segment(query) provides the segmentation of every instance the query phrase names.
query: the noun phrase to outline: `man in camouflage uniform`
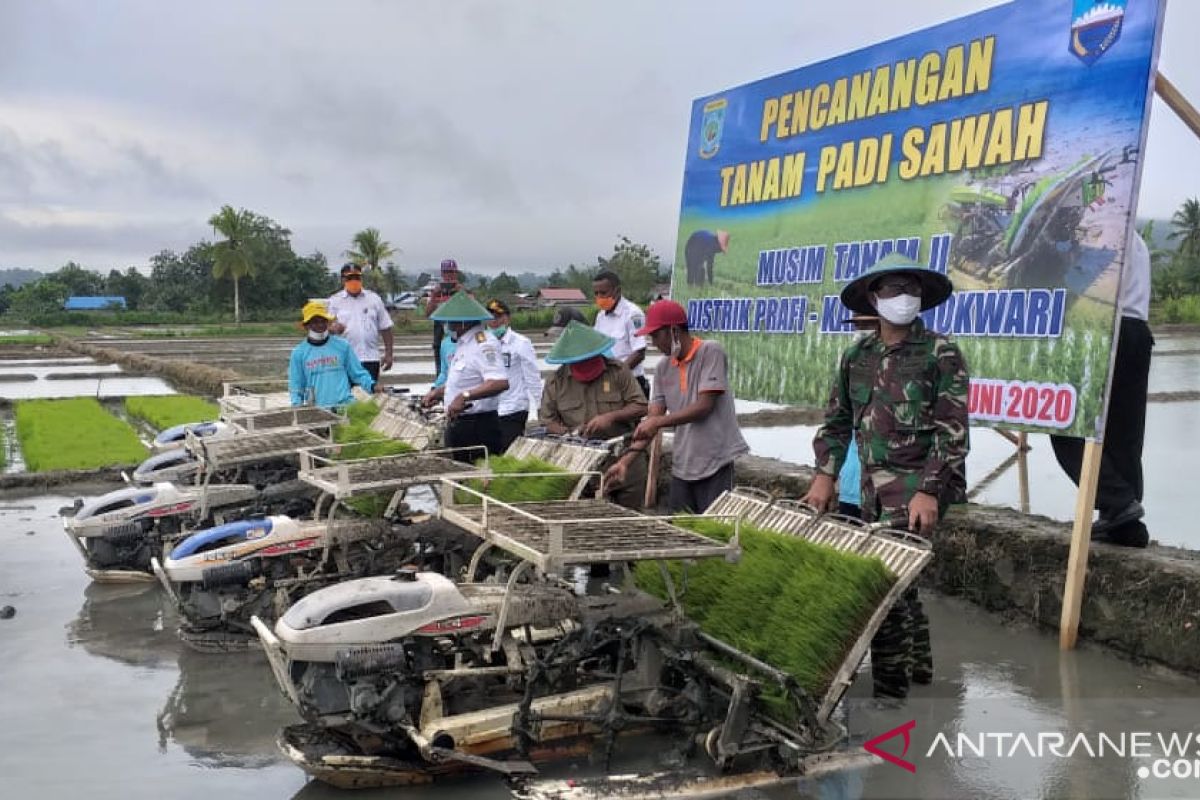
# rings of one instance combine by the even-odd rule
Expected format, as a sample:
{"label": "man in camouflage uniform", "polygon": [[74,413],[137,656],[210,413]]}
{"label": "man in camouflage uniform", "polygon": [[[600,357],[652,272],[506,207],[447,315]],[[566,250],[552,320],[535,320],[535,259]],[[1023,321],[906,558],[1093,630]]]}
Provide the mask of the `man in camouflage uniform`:
{"label": "man in camouflage uniform", "polygon": [[[894,254],[882,260],[842,290],[841,300],[853,313],[879,315],[880,330],[857,341],[843,354],[824,423],[814,439],[817,474],[805,500],[817,508],[831,507],[834,483],[854,435],[861,464],[862,517],[929,536],[950,503],[966,502],[965,462],[969,446],[967,405],[968,375],[964,359],[954,342],[926,329],[917,315],[944,302],[953,289],[948,277]],[[875,695],[904,698],[911,682],[928,683],[933,679],[927,620],[914,586],[890,610],[872,644]]]}

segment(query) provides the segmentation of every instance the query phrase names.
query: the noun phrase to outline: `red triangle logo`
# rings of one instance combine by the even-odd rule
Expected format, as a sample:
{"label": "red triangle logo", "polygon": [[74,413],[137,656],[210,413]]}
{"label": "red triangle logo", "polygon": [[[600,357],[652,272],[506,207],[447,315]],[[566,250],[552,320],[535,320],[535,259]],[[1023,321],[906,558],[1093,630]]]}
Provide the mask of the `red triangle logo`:
{"label": "red triangle logo", "polygon": [[912,720],[906,723],[888,731],[864,743],[864,749],[888,762],[915,774],[916,765],[902,758],[879,748],[880,744],[894,737],[903,736],[903,748],[900,756],[906,755],[911,745],[911,737],[910,733],[915,726],[916,721]]}

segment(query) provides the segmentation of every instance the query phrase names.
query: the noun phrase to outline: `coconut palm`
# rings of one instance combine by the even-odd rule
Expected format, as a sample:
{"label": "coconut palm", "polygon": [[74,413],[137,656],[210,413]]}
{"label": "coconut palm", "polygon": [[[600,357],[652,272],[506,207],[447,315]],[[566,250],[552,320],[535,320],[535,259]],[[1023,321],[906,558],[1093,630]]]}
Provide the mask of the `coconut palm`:
{"label": "coconut palm", "polygon": [[1171,224],[1174,229],[1168,235],[1169,240],[1179,240],[1178,253],[1186,258],[1194,258],[1200,255],[1200,200],[1193,198],[1186,200],[1183,204],[1174,214],[1171,220]]}
{"label": "coconut palm", "polygon": [[373,271],[379,271],[380,263],[390,258],[398,252],[389,242],[382,240],[380,231],[374,227],[369,227],[356,233],[352,241],[353,249],[345,251],[344,255],[361,266],[368,267]]}
{"label": "coconut palm", "polygon": [[240,324],[240,308],[239,279],[254,274],[255,266],[250,253],[251,240],[255,233],[251,215],[245,209],[235,210],[230,205],[224,205],[217,214],[213,215],[208,221],[215,233],[222,235],[225,239],[213,245],[213,276],[219,279],[229,277],[233,279],[235,324]]}

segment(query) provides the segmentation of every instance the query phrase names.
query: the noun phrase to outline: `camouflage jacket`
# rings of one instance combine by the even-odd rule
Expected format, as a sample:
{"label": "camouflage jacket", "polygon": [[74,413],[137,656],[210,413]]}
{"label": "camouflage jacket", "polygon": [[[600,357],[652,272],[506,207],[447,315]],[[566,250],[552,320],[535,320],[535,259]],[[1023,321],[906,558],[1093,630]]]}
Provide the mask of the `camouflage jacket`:
{"label": "camouflage jacket", "polygon": [[844,352],[824,421],[814,440],[817,470],[836,479],[842,466],[851,437],[854,432],[861,462],[862,508],[864,517],[906,525],[906,506],[918,490],[936,496],[941,507],[966,500],[965,462],[969,447],[967,400],[969,379],[966,364],[957,346],[946,337],[927,330],[918,319],[903,342],[892,346],[884,345],[877,332],[867,335]]}

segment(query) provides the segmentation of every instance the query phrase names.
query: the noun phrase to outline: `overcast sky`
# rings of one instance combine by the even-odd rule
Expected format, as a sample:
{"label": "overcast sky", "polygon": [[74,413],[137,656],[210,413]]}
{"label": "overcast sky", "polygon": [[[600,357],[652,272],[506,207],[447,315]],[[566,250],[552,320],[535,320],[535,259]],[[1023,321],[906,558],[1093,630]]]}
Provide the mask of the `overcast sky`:
{"label": "overcast sky", "polygon": [[[204,221],[223,203],[253,209],[291,228],[298,252],[320,250],[336,263],[355,231],[372,224],[404,252],[398,261],[405,269],[424,268],[451,254],[468,270],[545,270],[608,253],[618,233],[646,242],[669,259],[674,246],[691,99],[990,6],[985,0],[843,0],[831,4],[790,0],[613,0],[359,1],[0,0],[0,267],[56,268],[71,259],[96,269],[145,264],[151,254],[212,236]],[[1166,217],[1188,196],[1200,195],[1200,142],[1156,99],[1139,214]],[[1200,105],[1200,2],[1176,0],[1168,11],[1160,69]]]}

